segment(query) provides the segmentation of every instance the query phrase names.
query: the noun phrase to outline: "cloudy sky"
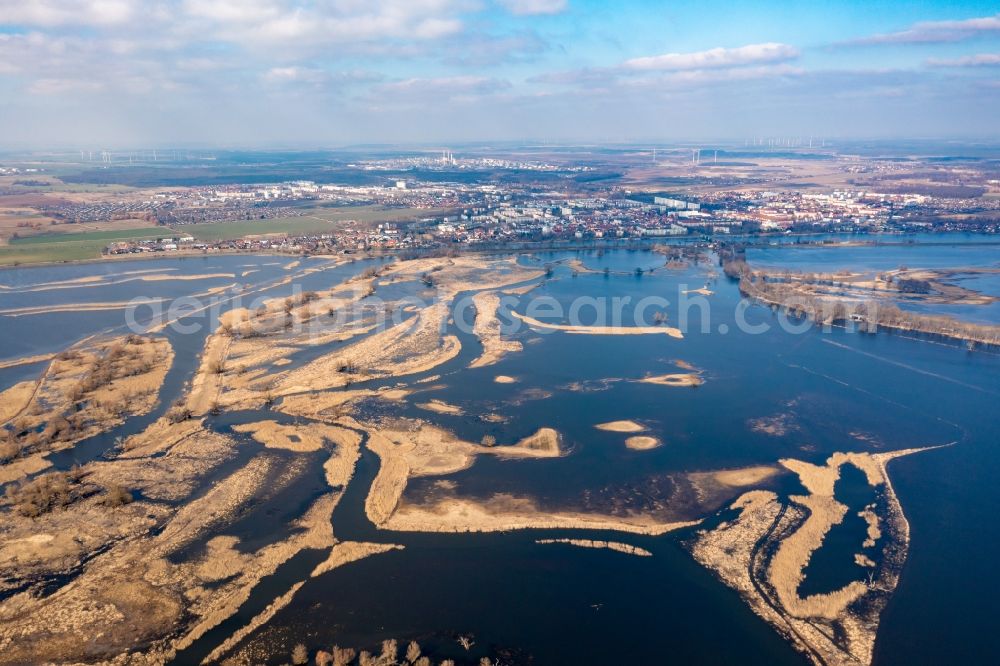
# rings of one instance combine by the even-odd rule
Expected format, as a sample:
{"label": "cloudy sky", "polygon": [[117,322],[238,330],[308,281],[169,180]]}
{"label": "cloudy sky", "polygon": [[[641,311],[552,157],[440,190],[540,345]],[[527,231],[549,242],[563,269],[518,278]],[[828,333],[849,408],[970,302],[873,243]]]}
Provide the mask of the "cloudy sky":
{"label": "cloudy sky", "polygon": [[1000,19],[997,2],[857,0],[783,2],[775,0],[329,0],[0,0],[0,147],[130,147],[168,145],[267,146],[329,146],[363,143],[426,143],[469,140],[634,141],[778,136],[1000,138]]}

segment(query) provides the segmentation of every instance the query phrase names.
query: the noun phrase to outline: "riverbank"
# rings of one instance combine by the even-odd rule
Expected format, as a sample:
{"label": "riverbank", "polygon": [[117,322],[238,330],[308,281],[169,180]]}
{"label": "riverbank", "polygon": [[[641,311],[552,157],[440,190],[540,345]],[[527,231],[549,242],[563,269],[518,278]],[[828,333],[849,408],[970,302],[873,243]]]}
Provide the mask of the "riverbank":
{"label": "riverbank", "polygon": [[964,322],[945,315],[928,315],[907,311],[887,302],[878,303],[851,298],[818,295],[810,290],[801,288],[801,283],[776,282],[768,280],[768,273],[760,271],[749,271],[740,278],[739,287],[741,294],[765,304],[781,308],[794,315],[804,317],[823,325],[842,324],[853,325],[863,330],[874,332],[879,328],[923,334],[973,344],[1000,346],[1000,325],[989,325]]}

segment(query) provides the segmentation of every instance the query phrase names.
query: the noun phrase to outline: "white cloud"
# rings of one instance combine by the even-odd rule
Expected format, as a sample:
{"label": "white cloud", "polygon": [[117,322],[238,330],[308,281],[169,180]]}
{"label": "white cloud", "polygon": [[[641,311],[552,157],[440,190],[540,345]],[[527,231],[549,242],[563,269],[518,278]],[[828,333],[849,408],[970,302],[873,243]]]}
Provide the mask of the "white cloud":
{"label": "white cloud", "polygon": [[244,44],[281,45],[294,47],[371,42],[382,40],[433,40],[456,34],[465,27],[461,17],[478,6],[470,0],[378,0],[366,2],[358,0],[336,0],[320,3],[301,0],[183,0],[179,25],[191,34],[208,34],[224,41]]}
{"label": "white cloud", "polygon": [[137,13],[139,3],[134,0],[0,0],[0,25],[20,25],[48,27],[69,25],[98,26],[121,25],[131,20]]}
{"label": "white cloud", "polygon": [[778,43],[762,43],[733,48],[724,48],[720,47],[698,52],[678,53],[670,53],[654,56],[635,58],[627,61],[623,64],[624,68],[634,70],[691,70],[728,68],[787,61],[799,57],[799,50],[789,45]]}
{"label": "white cloud", "polygon": [[455,76],[451,77],[423,78],[414,78],[386,83],[378,86],[378,94],[418,93],[422,96],[437,96],[448,97],[456,95],[483,94],[509,88],[511,84],[505,80],[476,76]]}
{"label": "white cloud", "polygon": [[561,13],[568,8],[568,0],[498,0],[501,5],[513,14],[521,16],[536,15],[549,15]]}
{"label": "white cloud", "polygon": [[981,36],[1000,33],[1000,13],[993,16],[956,20],[920,22],[902,31],[872,35],[844,43],[850,45],[905,44],[914,44],[954,42]]}
{"label": "white cloud", "polygon": [[41,78],[34,81],[28,88],[29,93],[35,95],[60,95],[85,92],[96,92],[103,88],[102,84],[98,82],[75,79]]}
{"label": "white cloud", "polygon": [[275,67],[271,68],[264,73],[262,77],[267,83],[294,83],[298,82],[313,83],[322,83],[326,78],[326,74],[324,70],[319,69],[294,66],[288,66],[286,67]]}
{"label": "white cloud", "polygon": [[993,66],[1000,66],[1000,54],[987,53],[979,54],[950,59],[929,58],[926,62],[927,65],[935,67],[970,67]]}

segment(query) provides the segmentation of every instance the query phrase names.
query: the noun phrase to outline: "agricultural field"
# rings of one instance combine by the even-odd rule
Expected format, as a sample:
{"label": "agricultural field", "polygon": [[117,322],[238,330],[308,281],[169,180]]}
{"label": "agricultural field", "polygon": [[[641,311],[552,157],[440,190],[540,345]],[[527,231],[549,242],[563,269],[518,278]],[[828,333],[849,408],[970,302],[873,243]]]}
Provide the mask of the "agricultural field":
{"label": "agricultural field", "polygon": [[[12,239],[9,243],[0,247],[0,266],[4,266],[34,263],[45,263],[83,260],[100,258],[102,249],[111,242],[124,240],[151,239],[174,235],[173,229],[164,227],[148,227],[144,228],[118,229],[77,233],[59,233]],[[138,221],[130,221],[134,224],[142,224]]]}
{"label": "agricultural field", "polygon": [[441,209],[399,208],[384,208],[380,206],[354,206],[352,207],[322,208],[311,209],[307,215],[268,219],[205,223],[177,226],[178,231],[190,235],[203,242],[212,242],[239,238],[252,235],[274,235],[320,233],[328,233],[344,227],[342,223],[349,221],[366,224],[412,220],[439,215],[445,211]]}

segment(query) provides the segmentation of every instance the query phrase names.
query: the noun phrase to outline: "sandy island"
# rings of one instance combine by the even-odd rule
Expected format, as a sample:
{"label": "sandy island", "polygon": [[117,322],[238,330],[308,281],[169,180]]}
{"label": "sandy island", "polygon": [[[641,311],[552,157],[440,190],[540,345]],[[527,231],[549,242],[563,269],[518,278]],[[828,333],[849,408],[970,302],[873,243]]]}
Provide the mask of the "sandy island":
{"label": "sandy island", "polygon": [[417,403],[416,406],[423,409],[441,414],[459,416],[464,415],[464,410],[460,407],[448,403],[438,399],[434,399],[423,403]]}
{"label": "sandy island", "polygon": [[676,373],[654,376],[650,376],[637,380],[642,383],[673,387],[695,387],[703,385],[704,381],[700,374],[696,373]]}
{"label": "sandy island", "polygon": [[599,541],[584,539],[547,539],[535,540],[539,544],[563,544],[586,548],[599,549],[606,549],[637,556],[648,557],[652,556],[651,552],[642,548],[623,543],[610,541]]}
{"label": "sandy island", "polygon": [[483,352],[479,357],[470,363],[469,368],[483,367],[495,364],[507,354],[519,352],[523,349],[523,345],[517,341],[504,340],[501,335],[501,324],[497,314],[500,306],[500,297],[495,291],[479,292],[472,297],[477,313],[473,331],[478,337],[483,346]]}
{"label": "sandy island", "polygon": [[648,436],[633,436],[626,439],[625,443],[626,447],[632,450],[649,450],[661,446],[661,442],[657,438]]}
{"label": "sandy island", "polygon": [[572,334],[599,335],[647,335],[664,334],[679,339],[684,337],[680,329],[667,326],[636,326],[632,327],[622,326],[584,326],[546,323],[511,310],[513,316],[533,328],[539,329],[560,331]]}
{"label": "sandy island", "polygon": [[[817,663],[830,664],[870,664],[880,615],[897,583],[909,543],[909,528],[888,477],[885,466],[892,459],[927,449],[909,449],[887,453],[838,453],[831,456],[823,467],[788,458],[780,464],[797,475],[810,494],[791,496],[785,505],[773,491],[755,490],[744,494],[729,507],[741,512],[737,519],[702,532],[690,548],[696,560],[716,573],[727,584],[739,591],[753,610]],[[865,510],[871,514],[867,539],[858,549],[881,547],[880,563],[871,571],[869,580],[856,580],[830,592],[801,597],[798,591],[813,553],[821,547],[828,531],[843,520],[848,508],[834,496],[835,485],[844,464],[853,465],[864,473],[870,486],[878,490],[877,512],[873,506]],[[867,564],[875,561],[863,552],[856,553],[855,561]]]}
{"label": "sandy island", "polygon": [[646,427],[634,421],[626,420],[621,420],[594,425],[594,427],[599,430],[611,432],[626,433],[633,433],[645,431]]}

